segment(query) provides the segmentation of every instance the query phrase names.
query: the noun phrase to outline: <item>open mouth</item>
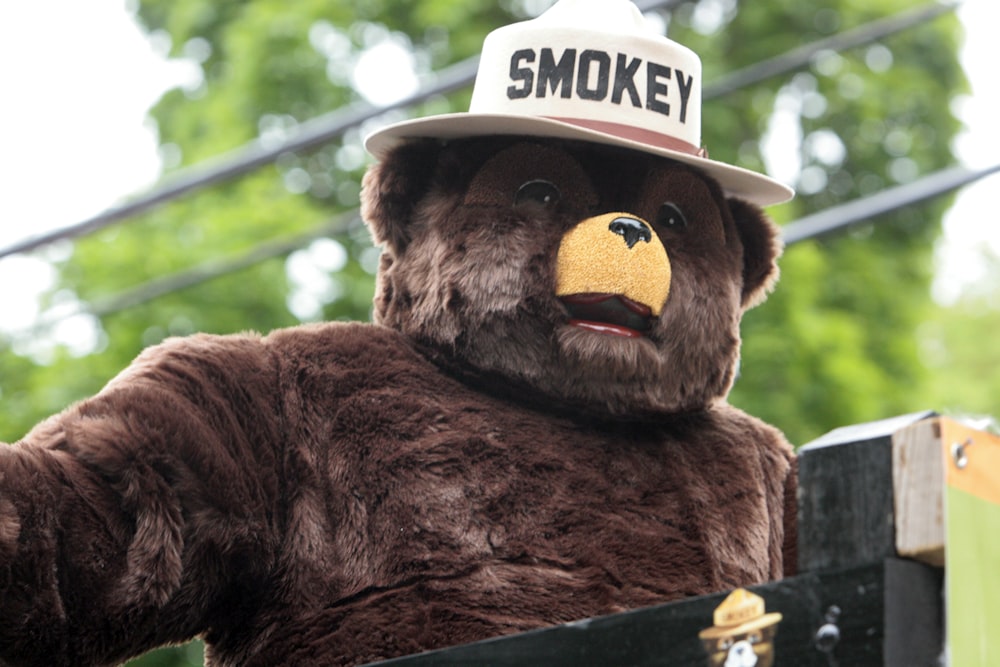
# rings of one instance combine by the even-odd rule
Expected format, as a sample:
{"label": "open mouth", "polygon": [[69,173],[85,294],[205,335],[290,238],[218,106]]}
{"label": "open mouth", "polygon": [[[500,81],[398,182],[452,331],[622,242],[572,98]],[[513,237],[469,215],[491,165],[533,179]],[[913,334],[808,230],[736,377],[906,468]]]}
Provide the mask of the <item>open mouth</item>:
{"label": "open mouth", "polygon": [[560,298],[570,315],[569,324],[575,326],[601,333],[637,338],[642,336],[651,328],[653,317],[649,307],[621,295],[597,293],[566,295]]}

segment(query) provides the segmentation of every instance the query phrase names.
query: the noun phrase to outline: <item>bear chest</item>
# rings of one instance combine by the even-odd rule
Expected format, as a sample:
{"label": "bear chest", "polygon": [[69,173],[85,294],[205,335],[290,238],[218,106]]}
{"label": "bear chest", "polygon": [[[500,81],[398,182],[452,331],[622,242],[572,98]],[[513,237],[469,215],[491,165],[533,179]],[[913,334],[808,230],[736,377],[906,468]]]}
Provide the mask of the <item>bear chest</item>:
{"label": "bear chest", "polygon": [[547,623],[600,614],[768,578],[768,501],[758,483],[761,464],[752,442],[731,442],[709,423],[681,429],[661,426],[600,427],[549,417],[526,408],[461,393],[448,396],[394,398],[368,395],[368,411],[340,410],[325,451],[326,508],[332,549],[337,553],[339,588],[346,597],[368,590],[412,592],[413,584],[426,590],[426,599],[463,600],[461,606],[488,595],[492,605],[515,605],[521,618],[536,615]]}

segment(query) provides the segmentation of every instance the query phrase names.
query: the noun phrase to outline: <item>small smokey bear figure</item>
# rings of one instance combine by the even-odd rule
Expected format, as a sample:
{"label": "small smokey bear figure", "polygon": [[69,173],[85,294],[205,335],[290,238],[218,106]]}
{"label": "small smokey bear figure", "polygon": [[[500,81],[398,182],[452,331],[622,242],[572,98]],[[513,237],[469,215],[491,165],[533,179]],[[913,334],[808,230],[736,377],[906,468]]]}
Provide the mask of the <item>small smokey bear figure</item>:
{"label": "small smokey bear figure", "polygon": [[713,667],[771,667],[774,662],[774,648],[773,643],[782,615],[778,613],[765,613],[765,605],[762,598],[742,588],[737,588],[715,610],[713,616],[714,626],[701,631],[699,636],[708,655],[708,666]]}

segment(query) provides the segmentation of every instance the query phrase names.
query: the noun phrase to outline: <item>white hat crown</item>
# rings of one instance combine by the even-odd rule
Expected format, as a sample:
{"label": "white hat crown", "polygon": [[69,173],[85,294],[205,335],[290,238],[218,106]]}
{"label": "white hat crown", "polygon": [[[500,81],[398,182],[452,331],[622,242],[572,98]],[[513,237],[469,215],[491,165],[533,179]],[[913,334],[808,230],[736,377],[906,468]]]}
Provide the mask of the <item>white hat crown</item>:
{"label": "white hat crown", "polygon": [[702,70],[700,58],[691,50],[658,33],[630,0],[560,0],[537,18],[497,28],[485,38],[469,111],[406,121],[379,130],[366,139],[366,148],[378,158],[400,141],[422,137],[444,139],[494,135],[518,135],[580,140],[624,147],[694,165],[717,180],[727,193],[764,206],[790,199],[793,190],[764,175],[709,159],[701,144]]}
{"label": "white hat crown", "polygon": [[496,113],[551,118],[586,127],[599,128],[697,155],[700,149],[701,107],[701,61],[695,53],[657,33],[630,0],[561,0],[538,18],[502,27],[489,34],[485,40],[469,113]]}

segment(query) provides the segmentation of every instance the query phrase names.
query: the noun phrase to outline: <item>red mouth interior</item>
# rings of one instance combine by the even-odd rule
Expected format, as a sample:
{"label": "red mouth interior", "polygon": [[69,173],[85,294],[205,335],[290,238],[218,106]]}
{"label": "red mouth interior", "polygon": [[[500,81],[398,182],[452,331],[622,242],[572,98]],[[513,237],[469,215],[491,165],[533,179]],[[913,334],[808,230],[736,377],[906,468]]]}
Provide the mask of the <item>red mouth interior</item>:
{"label": "red mouth interior", "polygon": [[588,293],[568,295],[560,298],[570,315],[569,324],[601,333],[631,337],[641,337],[650,329],[652,321],[652,313],[649,307],[621,295]]}

